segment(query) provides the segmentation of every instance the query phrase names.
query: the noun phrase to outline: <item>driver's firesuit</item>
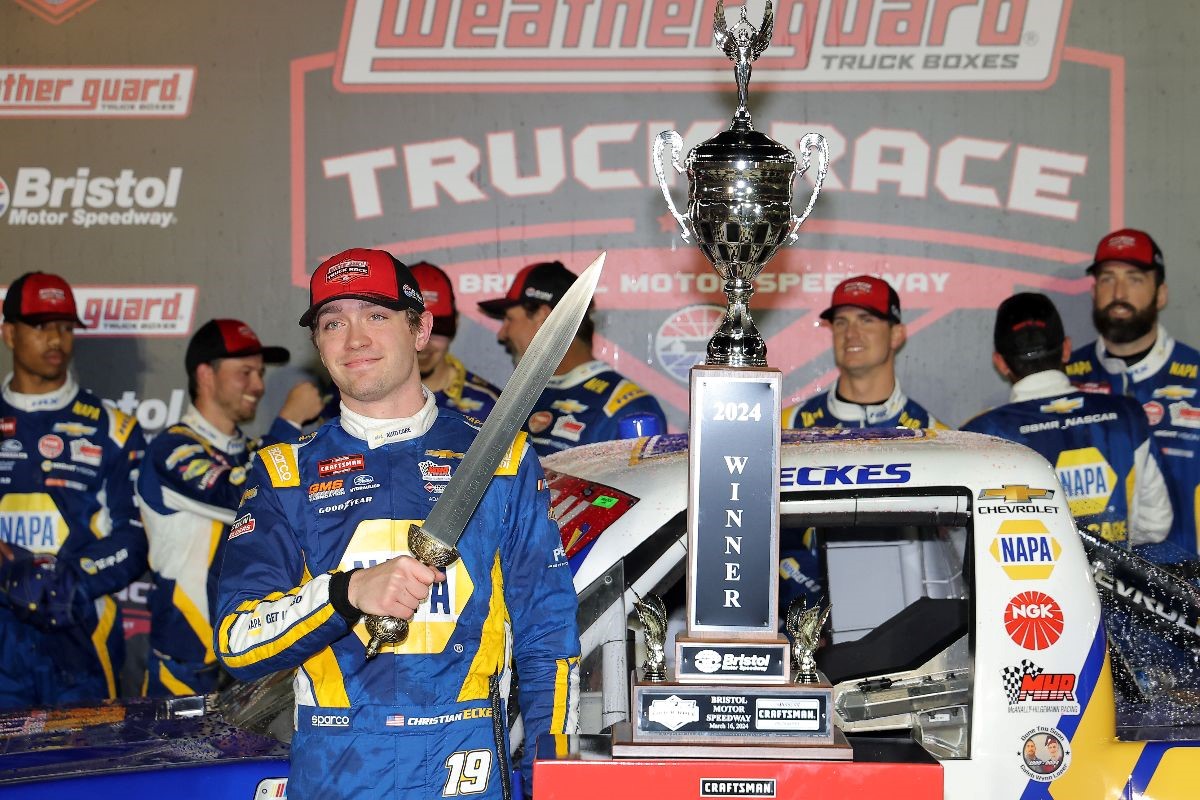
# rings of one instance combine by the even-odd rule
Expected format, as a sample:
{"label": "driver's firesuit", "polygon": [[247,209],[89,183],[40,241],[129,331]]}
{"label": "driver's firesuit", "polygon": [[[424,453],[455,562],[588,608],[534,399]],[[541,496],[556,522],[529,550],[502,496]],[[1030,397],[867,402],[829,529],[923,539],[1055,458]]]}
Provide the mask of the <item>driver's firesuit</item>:
{"label": "driver's firesuit", "polygon": [[1012,385],[1011,402],[978,415],[963,426],[961,430],[994,435],[1035,449],[1054,466],[1071,510],[1079,525],[1108,541],[1124,545],[1139,545],[1159,542],[1166,538],[1172,522],[1172,508],[1158,458],[1142,408],[1130,398],[1081,393],[1061,370],[1047,370],[1026,376]]}
{"label": "driver's firesuit", "polygon": [[540,734],[576,730],[579,643],[575,624],[576,602],[568,565],[556,525],[549,519],[549,497],[540,465],[521,435],[491,482],[456,548],[462,553],[414,616],[407,639],[365,660],[367,633],[347,595],[350,571],[407,553],[408,525],[425,519],[476,435],[476,428],[460,414],[438,409],[430,394],[416,416],[392,421],[371,420],[345,409],[306,441],[263,448],[247,483],[247,496],[230,531],[219,589],[216,653],[233,675],[247,679],[295,667],[296,720],[289,797],[498,797],[508,768],[504,704],[513,660],[520,680],[519,696],[526,734],[525,788],[531,785],[532,744]]}
{"label": "driver's firesuit", "polygon": [[110,408],[69,377],[61,388],[46,394],[17,394],[6,380],[0,396],[0,538],[18,554],[0,568],[0,709],[114,699],[124,654],[124,635],[119,608],[112,594],[126,587],[145,570],[147,545],[135,501],[134,483],[145,444],[135,418]]}
{"label": "driver's firesuit", "polygon": [[802,403],[784,409],[782,413],[782,428],[882,428],[905,427],[913,429],[946,429],[945,425],[940,422],[921,405],[907,397],[897,380],[890,396],[880,404],[859,404],[839,397],[837,382],[826,392],[812,397]]}

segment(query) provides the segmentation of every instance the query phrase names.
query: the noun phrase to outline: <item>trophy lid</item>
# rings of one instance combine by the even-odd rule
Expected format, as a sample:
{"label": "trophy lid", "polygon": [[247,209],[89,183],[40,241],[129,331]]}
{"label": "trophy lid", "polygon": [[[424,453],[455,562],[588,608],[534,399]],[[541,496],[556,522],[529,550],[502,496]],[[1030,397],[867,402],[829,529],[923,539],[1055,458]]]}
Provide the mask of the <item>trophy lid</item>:
{"label": "trophy lid", "polygon": [[707,163],[718,163],[725,164],[738,161],[744,161],[758,164],[775,163],[794,169],[797,157],[784,145],[764,134],[751,128],[739,126],[735,122],[734,126],[695,146],[688,155],[688,166],[697,166]]}

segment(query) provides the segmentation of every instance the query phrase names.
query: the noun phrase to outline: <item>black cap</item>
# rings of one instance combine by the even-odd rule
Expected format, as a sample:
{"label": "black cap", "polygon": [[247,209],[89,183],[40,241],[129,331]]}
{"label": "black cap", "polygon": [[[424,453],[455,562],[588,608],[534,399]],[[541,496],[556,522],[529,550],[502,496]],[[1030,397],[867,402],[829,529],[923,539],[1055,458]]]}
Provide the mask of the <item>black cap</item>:
{"label": "black cap", "polygon": [[224,358],[235,358],[261,355],[265,364],[282,364],[289,360],[289,351],[283,347],[263,345],[251,328],[243,322],[233,319],[213,319],[201,326],[189,341],[185,357],[185,366],[188,376],[192,375],[198,365]]}
{"label": "black cap", "polygon": [[558,261],[529,264],[517,273],[509,290],[504,297],[479,302],[478,305],[483,312],[494,319],[503,319],[506,311],[512,307],[529,301],[546,304],[552,307],[559,302],[578,277]]}
{"label": "black cap", "polygon": [[1061,354],[1065,336],[1061,319],[1053,303],[1047,296],[1037,293],[1018,293],[1003,301],[997,311],[994,333],[994,349],[1007,359],[1030,360]]}

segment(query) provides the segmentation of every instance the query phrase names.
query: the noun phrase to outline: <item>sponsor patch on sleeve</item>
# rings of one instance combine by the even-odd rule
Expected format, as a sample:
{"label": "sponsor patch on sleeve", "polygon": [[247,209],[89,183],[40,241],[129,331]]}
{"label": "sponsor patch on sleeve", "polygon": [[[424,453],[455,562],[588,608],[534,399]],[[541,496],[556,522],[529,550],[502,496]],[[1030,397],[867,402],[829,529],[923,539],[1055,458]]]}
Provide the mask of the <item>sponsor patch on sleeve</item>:
{"label": "sponsor patch on sleeve", "polygon": [[262,449],[259,454],[274,486],[278,488],[295,487],[300,486],[299,472],[294,447],[288,444],[275,444]]}
{"label": "sponsor patch on sleeve", "polygon": [[497,468],[494,474],[497,476],[511,476],[516,475],[520,464],[520,460],[526,445],[527,433],[523,431],[518,433],[514,439],[512,444]]}
{"label": "sponsor patch on sleeve", "polygon": [[631,402],[647,394],[641,387],[626,379],[622,379],[612,393],[604,406],[604,411],[607,416],[611,417],[622,408]]}
{"label": "sponsor patch on sleeve", "polygon": [[231,540],[239,536],[253,532],[255,529],[255,518],[248,514],[236,519],[230,529],[228,538]]}

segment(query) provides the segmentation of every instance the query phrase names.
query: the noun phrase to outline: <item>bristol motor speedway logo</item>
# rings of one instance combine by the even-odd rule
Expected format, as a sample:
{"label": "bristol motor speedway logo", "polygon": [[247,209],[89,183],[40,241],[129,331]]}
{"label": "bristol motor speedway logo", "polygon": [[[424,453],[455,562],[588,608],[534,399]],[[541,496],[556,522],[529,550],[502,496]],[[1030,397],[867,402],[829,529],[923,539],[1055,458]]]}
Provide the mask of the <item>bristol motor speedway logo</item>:
{"label": "bristol motor speedway logo", "polygon": [[[596,354],[660,400],[674,421],[687,414],[687,370],[704,357],[704,347],[727,300],[717,274],[668,215],[648,154],[658,132],[675,128],[690,148],[728,127],[733,66],[712,44],[713,1],[671,4],[543,4],[347,0],[337,50],[293,60],[291,72],[292,282],[304,287],[314,266],[352,240],[389,250],[404,261],[432,259],[451,275],[463,326],[490,345],[496,328],[475,302],[504,295],[515,273],[531,262],[559,259],[578,272],[603,248],[609,255],[597,296]],[[782,249],[756,279],[751,311],[767,342],[769,363],[783,371],[785,404],[829,387],[829,332],[817,329],[834,286],[855,274],[878,274],[899,291],[911,349],[942,347],[960,314],[994,314],[997,300],[1023,288],[1086,304],[1090,281],[1083,269],[1099,234],[1123,225],[1124,134],[1123,59],[1066,45],[1070,2],[1025,3],[1008,0],[932,0],[906,16],[895,3],[797,0],[775,5],[775,40],[755,65],[750,101],[756,128],[795,150],[808,131],[826,136],[832,157],[822,195],[795,246]],[[1053,110],[1089,97],[1088,113],[1064,116]],[[459,353],[469,364],[495,360],[495,349]],[[677,205],[685,203],[686,179],[670,176]],[[807,199],[809,176],[796,181],[794,207]],[[761,18],[761,4],[751,4],[751,21]]]}
{"label": "bristol motor speedway logo", "polygon": [[86,229],[100,227],[151,227],[164,229],[178,222],[176,213],[182,182],[182,167],[170,167],[165,176],[136,174],[132,168],[121,169],[112,174],[94,174],[90,167],[83,166],[66,175],[44,167],[19,167],[9,190],[7,183],[0,194],[8,197],[7,203],[0,202],[0,215],[7,208],[8,226],[57,227],[68,225]]}

